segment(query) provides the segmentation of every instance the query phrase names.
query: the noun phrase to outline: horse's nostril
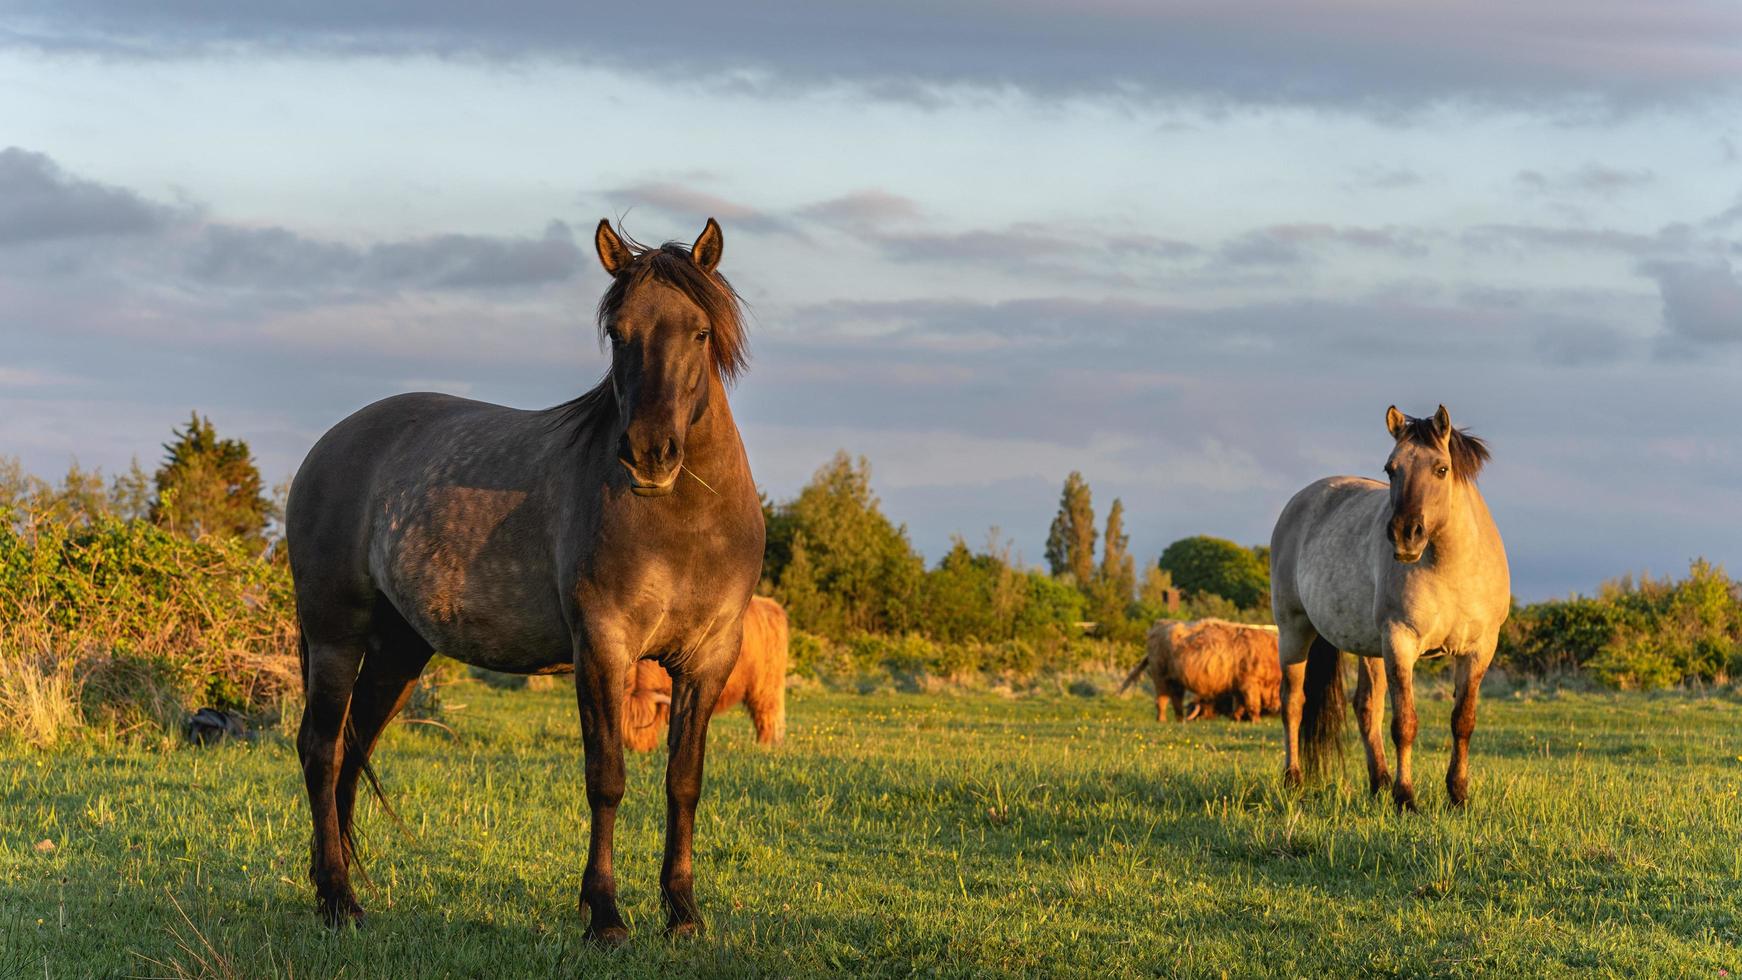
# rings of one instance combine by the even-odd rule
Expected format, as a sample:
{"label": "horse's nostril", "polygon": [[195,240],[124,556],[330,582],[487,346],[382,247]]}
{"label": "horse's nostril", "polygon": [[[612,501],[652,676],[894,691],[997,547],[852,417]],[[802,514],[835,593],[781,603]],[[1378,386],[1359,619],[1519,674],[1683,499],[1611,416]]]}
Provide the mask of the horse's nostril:
{"label": "horse's nostril", "polygon": [[677,455],[677,446],[675,438],[668,437],[661,447],[659,455],[659,462],[665,463],[675,459]]}

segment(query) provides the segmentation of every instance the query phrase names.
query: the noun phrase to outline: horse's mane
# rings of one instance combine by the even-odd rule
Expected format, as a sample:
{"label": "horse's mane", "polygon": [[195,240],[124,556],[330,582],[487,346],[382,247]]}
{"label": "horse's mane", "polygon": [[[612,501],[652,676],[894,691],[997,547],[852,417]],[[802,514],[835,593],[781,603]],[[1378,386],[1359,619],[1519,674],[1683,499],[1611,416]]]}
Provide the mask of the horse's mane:
{"label": "horse's mane", "polygon": [[[599,301],[595,316],[602,343],[609,324],[633,289],[653,281],[678,289],[702,311],[710,325],[710,349],[716,373],[729,384],[746,368],[748,357],[742,299],[723,274],[705,271],[692,260],[690,245],[669,241],[658,247],[646,246],[621,231],[619,235],[633,256],[628,266],[615,277]],[[611,403],[609,374],[593,389],[550,410],[559,425],[575,426],[577,439],[581,429]]]}
{"label": "horse's mane", "polygon": [[[1461,481],[1473,482],[1490,458],[1490,452],[1484,440],[1471,434],[1467,430],[1452,428],[1447,439],[1447,447],[1451,457],[1453,474]],[[1439,448],[1440,430],[1434,418],[1408,418],[1405,424],[1405,431],[1399,442],[1408,441],[1428,449]]]}

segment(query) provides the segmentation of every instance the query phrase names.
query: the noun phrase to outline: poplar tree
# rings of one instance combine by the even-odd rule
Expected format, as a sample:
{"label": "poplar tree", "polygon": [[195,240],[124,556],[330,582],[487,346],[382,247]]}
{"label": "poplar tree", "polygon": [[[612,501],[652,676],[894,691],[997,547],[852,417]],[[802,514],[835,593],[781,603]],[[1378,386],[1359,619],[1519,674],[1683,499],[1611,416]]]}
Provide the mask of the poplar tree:
{"label": "poplar tree", "polygon": [[1094,555],[1096,534],[1090,487],[1080,473],[1073,470],[1066,479],[1062,490],[1059,511],[1050,528],[1045,554],[1053,576],[1071,575],[1080,588],[1087,588],[1094,580]]}

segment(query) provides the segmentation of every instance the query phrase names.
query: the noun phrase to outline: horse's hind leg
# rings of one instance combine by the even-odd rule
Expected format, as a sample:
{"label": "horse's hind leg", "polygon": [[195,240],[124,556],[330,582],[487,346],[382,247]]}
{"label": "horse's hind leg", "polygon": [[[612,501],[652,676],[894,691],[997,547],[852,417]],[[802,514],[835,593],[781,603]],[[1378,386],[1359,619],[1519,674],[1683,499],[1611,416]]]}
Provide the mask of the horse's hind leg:
{"label": "horse's hind leg", "polygon": [[337,788],[344,731],[354,683],[366,649],[363,638],[334,641],[310,641],[305,637],[305,707],[297,742],[313,824],[310,878],[316,890],[321,914],[330,926],[361,919],[362,913],[350,886],[347,846],[337,807]]}
{"label": "horse's hind leg", "polygon": [[1281,695],[1285,748],[1285,785],[1298,786],[1303,782],[1300,748],[1300,732],[1306,697],[1305,689],[1307,657],[1318,635],[1302,615],[1286,625],[1279,619],[1278,647],[1281,672]]}
{"label": "horse's hind leg", "polygon": [[1491,647],[1485,652],[1457,658],[1454,665],[1454,682],[1456,690],[1456,699],[1451,721],[1453,744],[1446,782],[1450,801],[1455,806],[1464,806],[1468,796],[1468,759],[1469,743],[1475,727],[1476,713],[1482,679],[1495,653]]}
{"label": "horse's hind leg", "polygon": [[336,793],[339,827],[348,850],[353,849],[352,822],[358,782],[384,729],[405,705],[433,652],[431,646],[409,626],[384,597],[377,599],[367,651],[354,685]]}
{"label": "horse's hind leg", "polygon": [[1384,753],[1381,725],[1387,687],[1384,662],[1381,658],[1356,657],[1359,665],[1359,676],[1353,704],[1366,755],[1370,782],[1370,792],[1376,795],[1391,786],[1391,778]]}

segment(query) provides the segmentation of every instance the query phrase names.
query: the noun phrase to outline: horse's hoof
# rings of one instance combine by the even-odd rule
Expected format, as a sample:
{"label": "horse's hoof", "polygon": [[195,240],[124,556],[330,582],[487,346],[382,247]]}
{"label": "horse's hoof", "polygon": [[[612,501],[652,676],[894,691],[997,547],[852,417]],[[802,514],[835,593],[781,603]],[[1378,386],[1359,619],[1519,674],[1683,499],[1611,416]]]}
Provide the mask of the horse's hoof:
{"label": "horse's hoof", "polygon": [[1407,812],[1412,813],[1419,812],[1413,792],[1394,793],[1394,802],[1399,813]]}
{"label": "horse's hoof", "polygon": [[627,928],[620,925],[615,925],[596,930],[588,929],[587,938],[592,942],[604,948],[613,949],[619,948],[627,944],[629,940],[629,932]]}
{"label": "horse's hoof", "polygon": [[701,936],[704,931],[703,924],[698,920],[671,923],[667,929],[668,936],[674,940],[695,938]]}
{"label": "horse's hoof", "polygon": [[1297,767],[1285,769],[1283,780],[1284,787],[1292,789],[1299,789],[1303,784],[1303,778],[1302,771]]}
{"label": "horse's hoof", "polygon": [[324,924],[330,929],[339,930],[347,926],[361,928],[365,919],[365,912],[354,897],[347,896],[334,900],[322,900],[319,906],[319,913]]}
{"label": "horse's hoof", "polygon": [[1382,794],[1392,786],[1392,779],[1388,773],[1383,773],[1375,777],[1370,777],[1370,793],[1375,796]]}

